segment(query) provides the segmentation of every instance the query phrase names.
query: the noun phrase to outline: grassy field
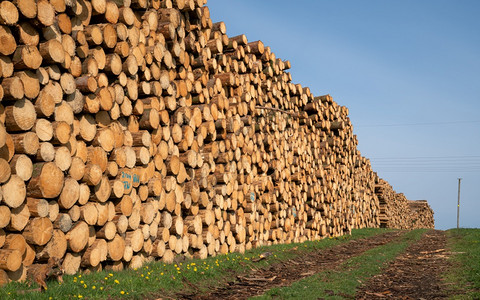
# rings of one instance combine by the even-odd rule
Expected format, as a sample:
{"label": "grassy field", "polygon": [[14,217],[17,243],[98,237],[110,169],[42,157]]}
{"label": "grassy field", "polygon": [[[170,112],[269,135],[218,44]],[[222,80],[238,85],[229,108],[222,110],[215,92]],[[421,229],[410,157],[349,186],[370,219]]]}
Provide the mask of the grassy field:
{"label": "grassy field", "polygon": [[456,299],[480,299],[480,229],[452,229],[447,231],[448,241],[448,247],[452,252],[451,261],[454,265],[449,272],[445,275],[445,279],[450,283],[454,294],[458,295],[451,298]]}
{"label": "grassy field", "polygon": [[[106,271],[90,274],[79,274],[75,276],[65,276],[62,284],[55,282],[48,282],[48,288],[44,293],[32,292],[36,285],[29,286],[28,283],[11,283],[0,289],[0,299],[99,299],[136,298],[141,299],[161,294],[168,294],[172,291],[187,290],[194,284],[200,291],[205,290],[221,281],[227,281],[236,275],[254,268],[260,268],[279,261],[288,259],[318,249],[330,247],[356,239],[367,237],[387,232],[385,229],[362,229],[353,231],[351,236],[344,236],[340,238],[328,239],[300,244],[276,245],[268,247],[261,247],[242,254],[237,253],[208,258],[204,260],[187,260],[171,264],[166,264],[159,262],[148,264],[139,269],[119,272],[110,272]],[[266,259],[252,263],[252,259],[257,258],[266,251],[274,253]]]}

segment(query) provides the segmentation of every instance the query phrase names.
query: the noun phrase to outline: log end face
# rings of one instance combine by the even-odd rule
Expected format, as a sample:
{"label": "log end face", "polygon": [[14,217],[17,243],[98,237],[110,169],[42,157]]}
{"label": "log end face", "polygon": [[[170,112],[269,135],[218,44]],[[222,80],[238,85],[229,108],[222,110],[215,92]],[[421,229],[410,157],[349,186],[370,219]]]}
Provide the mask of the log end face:
{"label": "log end face", "polygon": [[45,164],[42,169],[40,177],[40,189],[42,194],[44,198],[54,198],[60,195],[64,185],[64,174],[55,164],[50,162]]}

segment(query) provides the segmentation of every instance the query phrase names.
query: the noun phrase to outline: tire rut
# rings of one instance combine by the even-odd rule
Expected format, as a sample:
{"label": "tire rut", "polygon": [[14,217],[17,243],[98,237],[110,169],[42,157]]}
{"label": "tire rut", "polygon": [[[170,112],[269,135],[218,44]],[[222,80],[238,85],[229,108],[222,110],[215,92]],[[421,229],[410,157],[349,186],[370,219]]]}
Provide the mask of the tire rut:
{"label": "tire rut", "polygon": [[443,299],[448,298],[448,292],[439,276],[446,271],[449,265],[447,260],[449,253],[446,249],[446,236],[444,231],[433,230],[425,233],[420,240],[408,247],[404,253],[399,256],[380,274],[371,278],[365,285],[360,288],[356,295],[356,299]]}

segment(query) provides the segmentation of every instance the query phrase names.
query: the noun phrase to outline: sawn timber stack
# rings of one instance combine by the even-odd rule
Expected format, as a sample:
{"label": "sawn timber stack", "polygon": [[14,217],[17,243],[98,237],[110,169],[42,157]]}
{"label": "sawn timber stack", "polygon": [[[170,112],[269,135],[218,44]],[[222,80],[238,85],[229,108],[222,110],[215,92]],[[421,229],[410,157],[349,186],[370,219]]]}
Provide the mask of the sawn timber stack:
{"label": "sawn timber stack", "polygon": [[[72,274],[81,270],[119,269],[139,266],[146,261],[161,259],[169,263],[178,255],[201,257],[248,249],[265,244],[299,242],[349,233],[352,228],[380,227],[384,214],[376,193],[379,179],[371,169],[369,160],[361,156],[346,107],[340,106],[328,95],[315,97],[308,88],[292,82],[289,62],[280,59],[260,41],[249,42],[245,35],[228,37],[224,22],[212,23],[205,0],[55,0],[17,0],[0,2],[0,281],[25,280],[27,269],[34,263],[45,263],[51,257],[59,259],[65,273]],[[415,227],[433,227],[433,212],[428,208],[415,222]],[[399,227],[413,227],[408,205],[400,213],[407,221]]]}

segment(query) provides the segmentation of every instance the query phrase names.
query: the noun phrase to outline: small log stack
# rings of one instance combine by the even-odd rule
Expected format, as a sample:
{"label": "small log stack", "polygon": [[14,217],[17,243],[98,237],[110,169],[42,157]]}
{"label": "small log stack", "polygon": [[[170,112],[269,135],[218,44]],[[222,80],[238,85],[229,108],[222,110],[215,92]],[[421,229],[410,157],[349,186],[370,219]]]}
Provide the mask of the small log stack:
{"label": "small log stack", "polygon": [[375,191],[380,205],[380,212],[379,217],[380,223],[380,227],[387,228],[409,229],[428,228],[434,228],[434,224],[433,211],[426,200],[418,200],[416,201],[408,200],[403,193],[396,193],[388,182],[378,178],[376,181]]}
{"label": "small log stack", "polygon": [[408,204],[410,211],[412,215],[411,220],[412,218],[412,224],[411,229],[424,228],[434,228],[434,219],[433,217],[434,213],[426,200],[408,200]]}
{"label": "small log stack", "polygon": [[[280,59],[260,41],[249,42],[245,35],[228,37],[224,22],[212,23],[205,0],[55,0],[17,0],[0,2],[0,220],[0,278],[17,281],[25,279],[27,270],[32,264],[45,263],[51,257],[61,259],[64,272],[70,274],[85,270],[134,268],[157,258],[170,263],[176,255],[201,258],[269,244],[298,242],[345,234],[354,228],[377,227],[382,224],[382,206],[377,197],[377,176],[371,169],[369,160],[361,156],[346,107],[340,106],[328,95],[315,97],[308,88],[292,82],[289,62]],[[416,224],[430,227],[432,220],[427,215]]]}

